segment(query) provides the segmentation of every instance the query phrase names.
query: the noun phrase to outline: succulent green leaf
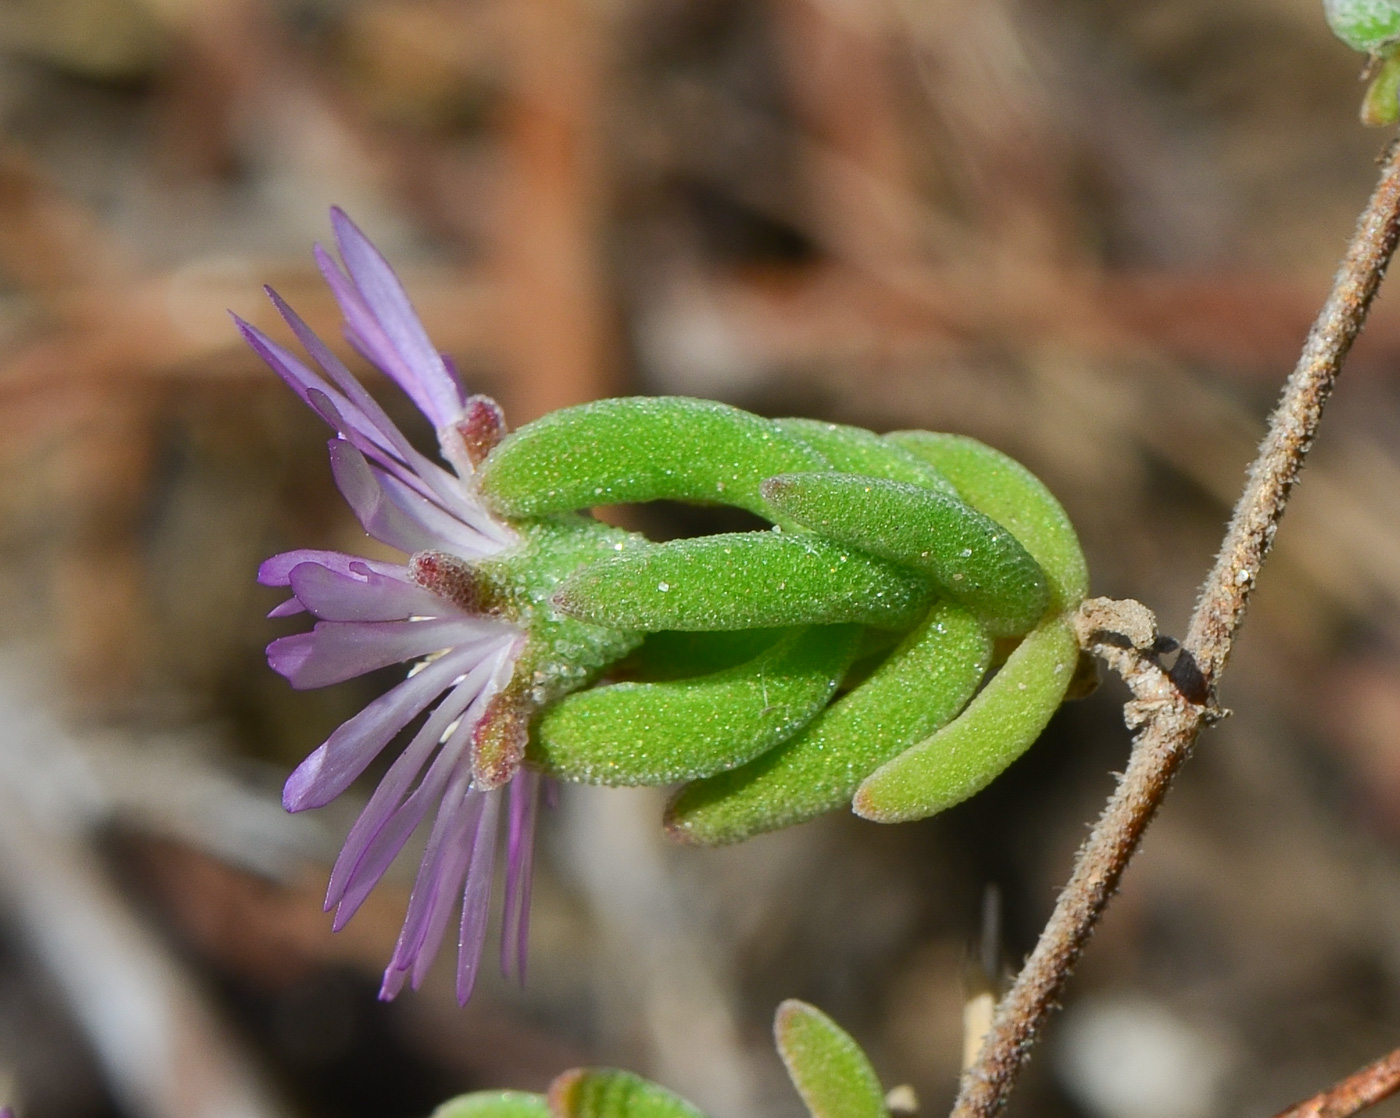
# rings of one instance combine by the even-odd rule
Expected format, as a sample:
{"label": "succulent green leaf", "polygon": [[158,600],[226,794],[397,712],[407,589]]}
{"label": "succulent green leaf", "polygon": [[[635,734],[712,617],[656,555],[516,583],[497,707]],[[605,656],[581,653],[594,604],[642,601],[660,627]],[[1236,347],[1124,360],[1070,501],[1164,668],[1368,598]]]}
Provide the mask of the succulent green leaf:
{"label": "succulent green leaf", "polygon": [[819,534],[920,571],[980,619],[994,636],[1007,636],[1025,633],[1041,618],[1051,600],[1044,571],[1010,531],[956,497],[905,483],[843,473],[805,473],[776,476],[763,482],[762,493],[782,515]]}
{"label": "succulent green leaf", "polygon": [[769,420],[720,403],[682,397],[635,397],[603,400],[553,412],[507,436],[484,461],[478,481],[483,498],[496,512],[511,518],[525,518],[604,505],[665,499],[722,503],[767,515],[757,488],[763,479],[777,473],[830,468],[823,456]]}
{"label": "succulent green leaf", "polygon": [[1046,620],[1022,641],[998,672],[955,720],[875,770],[861,785],[852,802],[857,815],[879,822],[904,822],[927,817],[963,801],[984,788],[1036,740],[1060,704],[1075,670],[1079,649],[1068,619],[1058,616]]}
{"label": "succulent green leaf", "polygon": [[867,1057],[856,1041],[825,1014],[806,1003],[792,999],[782,1003],[775,1018],[775,1036],[779,1052],[792,1080],[813,1118],[887,1118],[888,1114],[879,1080]]}
{"label": "succulent green leaf", "polygon": [[1357,51],[1372,52],[1400,38],[1400,5],[1390,0],[1324,0],[1324,10],[1327,21],[1334,34]]}
{"label": "succulent green leaf", "polygon": [[528,647],[521,661],[521,671],[532,678],[532,700],[538,705],[592,682],[601,668],[625,655],[642,641],[642,634],[589,623],[558,613],[550,599],[570,573],[607,557],[650,546],[643,537],[583,516],[569,514],[515,525],[521,546],[500,556],[460,565],[461,577],[472,577],[480,610],[509,619],[529,633]]}
{"label": "succulent green leaf", "polygon": [[484,1091],[461,1096],[443,1103],[433,1113],[431,1118],[551,1118],[551,1113],[543,1095],[514,1091]]}
{"label": "succulent green leaf", "polygon": [[1054,609],[1073,610],[1088,593],[1089,578],[1087,565],[1075,531],[1061,505],[1038,478],[1014,459],[974,439],[964,436],[905,430],[885,437],[933,464],[952,481],[964,501],[1011,532],[1043,569],[1051,585]]}
{"label": "succulent green leaf", "polygon": [[841,697],[796,736],[742,767],[684,786],[668,808],[666,830],[679,841],[701,845],[737,842],[759,833],[803,822],[849,802],[856,788],[877,767],[952,719],[970,699],[990,665],[992,646],[982,626],[965,608],[946,601],[937,603],[923,621],[861,686]]}
{"label": "succulent green leaf", "polygon": [[551,1084],[548,1094],[549,1111],[553,1118],[705,1118],[702,1112],[681,1097],[658,1085],[626,1071],[598,1068],[582,1068],[564,1073]]}
{"label": "succulent green leaf", "polygon": [[528,757],[537,767],[568,780],[613,785],[657,785],[702,777],[740,765],[792,736],[824,708],[854,656],[862,630],[848,625],[794,630],[752,661],[703,677],[664,683],[620,683],[573,694],[546,712],[537,726]]}
{"label": "succulent green leaf", "polygon": [[786,431],[800,438],[827,459],[832,470],[912,484],[956,496],[956,489],[933,465],[907,450],[864,428],[803,418],[783,418],[772,421]]}
{"label": "succulent green leaf", "polygon": [[633,550],[583,568],[565,581],[553,599],[560,612],[580,620],[616,629],[640,631],[730,629],[813,624],[855,623],[900,630],[913,624],[927,606],[933,591],[926,580],[890,563],[808,533],[750,532],[677,540]]}

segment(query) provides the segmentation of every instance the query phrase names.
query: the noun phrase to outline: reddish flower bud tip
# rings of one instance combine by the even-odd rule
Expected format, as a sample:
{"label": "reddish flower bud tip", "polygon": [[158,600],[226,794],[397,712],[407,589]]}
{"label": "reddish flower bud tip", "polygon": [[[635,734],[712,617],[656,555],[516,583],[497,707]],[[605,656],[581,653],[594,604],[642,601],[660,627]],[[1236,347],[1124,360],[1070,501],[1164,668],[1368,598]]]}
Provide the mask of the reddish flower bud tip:
{"label": "reddish flower bud tip", "polygon": [[474,785],[485,792],[503,786],[519,771],[528,741],[530,720],[535,708],[529,698],[511,685],[492,698],[472,737],[472,760]]}
{"label": "reddish flower bud tip", "polygon": [[506,434],[507,429],[503,411],[497,402],[488,396],[477,394],[467,400],[462,418],[457,421],[456,428],[464,443],[469,459],[474,466],[479,466]]}
{"label": "reddish flower bud tip", "polygon": [[466,561],[444,552],[428,551],[412,555],[408,565],[411,577],[421,587],[449,601],[467,613],[478,614],[486,612],[483,582],[478,572]]}

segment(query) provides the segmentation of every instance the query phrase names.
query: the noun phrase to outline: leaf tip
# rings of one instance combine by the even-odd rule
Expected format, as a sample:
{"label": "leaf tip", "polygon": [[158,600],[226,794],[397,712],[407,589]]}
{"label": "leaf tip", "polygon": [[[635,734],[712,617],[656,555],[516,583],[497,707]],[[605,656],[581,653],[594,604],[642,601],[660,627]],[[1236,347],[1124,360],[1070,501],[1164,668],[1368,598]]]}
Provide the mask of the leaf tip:
{"label": "leaf tip", "polygon": [[814,1008],[798,999],[790,998],[785,1000],[778,1006],[774,1020],[774,1034],[776,1043],[780,1050],[785,1049],[793,1027],[803,1017]]}
{"label": "leaf tip", "polygon": [[662,827],[668,840],[680,845],[691,846],[700,846],[705,845],[693,829],[691,823],[677,811],[677,800],[673,799],[663,812]]}
{"label": "leaf tip", "polygon": [[888,805],[881,804],[879,796],[870,788],[870,777],[860,785],[852,799],[852,810],[858,816],[868,821],[882,823],[898,822],[891,814]]}
{"label": "leaf tip", "polygon": [[582,1084],[587,1074],[587,1069],[575,1068],[562,1073],[551,1082],[546,1094],[546,1101],[553,1118],[569,1118],[574,1112]]}

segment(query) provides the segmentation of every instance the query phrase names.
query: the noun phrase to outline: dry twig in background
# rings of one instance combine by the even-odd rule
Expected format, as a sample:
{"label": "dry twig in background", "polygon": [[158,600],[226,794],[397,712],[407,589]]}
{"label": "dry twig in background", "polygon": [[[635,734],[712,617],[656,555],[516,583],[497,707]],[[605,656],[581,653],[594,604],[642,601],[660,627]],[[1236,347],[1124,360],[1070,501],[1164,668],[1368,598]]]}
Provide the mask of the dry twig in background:
{"label": "dry twig in background", "polygon": [[1348,1118],[1384,1100],[1400,1090],[1400,1048],[1359,1070],[1339,1083],[1318,1094],[1283,1111],[1275,1118]]}

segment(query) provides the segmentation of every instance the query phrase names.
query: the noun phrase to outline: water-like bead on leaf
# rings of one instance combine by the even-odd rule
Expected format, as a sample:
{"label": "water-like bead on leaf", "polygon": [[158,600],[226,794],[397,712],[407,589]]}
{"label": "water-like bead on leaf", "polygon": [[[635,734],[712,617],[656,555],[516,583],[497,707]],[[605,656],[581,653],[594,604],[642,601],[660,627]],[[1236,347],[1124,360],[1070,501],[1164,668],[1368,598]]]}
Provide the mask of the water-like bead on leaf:
{"label": "water-like bead on leaf", "polygon": [[920,571],[979,618],[996,637],[1025,633],[1041,618],[1051,600],[1044,571],[1009,530],[956,497],[905,483],[842,473],[805,473],[774,476],[763,483],[762,494],[781,514],[826,537]]}
{"label": "water-like bead on leaf", "polygon": [[1011,532],[1037,562],[1048,577],[1055,610],[1073,610],[1088,593],[1089,579],[1087,564],[1072,524],[1057,500],[1036,476],[1010,457],[970,437],[921,431],[902,431],[884,437],[930,462],[954,484],[963,500]]}
{"label": "water-like bead on leaf", "polygon": [[788,534],[770,531],[726,534],[679,540],[643,547],[582,568],[565,581],[554,598],[555,607],[568,616],[615,629],[642,631],[728,629],[814,624],[855,623],[900,630],[914,624],[933,596],[929,583],[911,571],[809,533]]}
{"label": "water-like bead on leaf", "polygon": [[483,1091],[457,1097],[442,1104],[433,1111],[431,1118],[553,1118],[544,1095],[515,1091]]}
{"label": "water-like bead on leaf", "polygon": [[883,763],[948,722],[967,704],[989,667],[993,647],[982,626],[966,609],[946,600],[936,604],[916,630],[909,634],[865,682],[836,701],[795,737],[744,766],[684,786],[666,811],[667,832],[678,841],[701,845],[737,842],[756,834],[800,823],[847,804],[860,783]]}
{"label": "water-like bead on leaf", "polygon": [[776,1015],[774,1029],[778,1049],[790,1076],[812,1118],[889,1118],[879,1080],[868,1058],[854,1039],[826,1015],[812,1006],[795,999],[781,1003]]}
{"label": "water-like bead on leaf", "polygon": [[960,802],[984,788],[1034,743],[1061,703],[1078,659],[1078,646],[1069,621],[1061,616],[1049,618],[1021,642],[998,672],[955,720],[879,768],[860,785],[852,805],[857,814],[874,821],[890,823],[926,818]]}
{"label": "water-like bead on leaf", "polygon": [[514,519],[620,503],[639,503],[662,499],[714,502],[740,507],[764,515],[766,508],[757,490],[763,479],[776,473],[830,468],[824,457],[771,421],[725,404],[683,397],[638,397],[607,399],[550,413],[507,436],[483,463],[479,482],[482,496],[496,512]]}
{"label": "water-like bead on leaf", "polygon": [[772,421],[784,430],[801,439],[825,457],[833,470],[912,484],[956,496],[955,487],[933,465],[902,447],[864,428],[803,418],[782,418]]}
{"label": "water-like bead on leaf", "polygon": [[575,781],[613,785],[659,785],[706,776],[742,764],[795,734],[825,707],[856,651],[861,630],[855,626],[825,626],[793,631],[752,661],[707,676],[665,683],[619,683],[573,694],[546,712],[537,725],[528,756],[532,763],[550,774]]}
{"label": "water-like bead on leaf", "polygon": [[637,1075],[622,1070],[599,1068],[581,1068],[564,1073],[551,1084],[547,1097],[552,1118],[705,1118],[704,1114],[684,1099],[670,1091]]}
{"label": "water-like bead on leaf", "polygon": [[1356,50],[1367,52],[1374,51],[1400,38],[1400,5],[1390,0],[1324,0],[1324,10],[1327,21],[1334,34]]}

